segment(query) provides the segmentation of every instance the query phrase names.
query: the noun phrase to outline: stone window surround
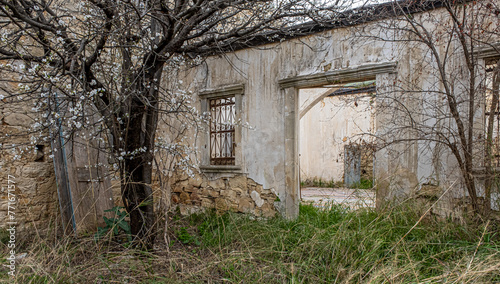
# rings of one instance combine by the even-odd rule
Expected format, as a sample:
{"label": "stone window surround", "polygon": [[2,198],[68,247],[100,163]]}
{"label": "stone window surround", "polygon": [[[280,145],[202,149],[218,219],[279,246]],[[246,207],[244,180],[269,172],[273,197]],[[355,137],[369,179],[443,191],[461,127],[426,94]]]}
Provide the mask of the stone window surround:
{"label": "stone window surround", "polygon": [[[490,45],[484,45],[476,47],[475,54],[478,60],[478,65],[484,67],[480,70],[484,70],[487,62],[500,59],[500,42],[497,42]],[[482,166],[477,166],[472,169],[472,173],[475,177],[480,179],[485,177],[485,173],[486,169],[484,165],[480,165]],[[493,171],[500,172],[500,167],[494,167]],[[481,75],[486,76],[486,72]],[[486,124],[483,126],[486,127]],[[485,119],[485,117],[482,118]]]}
{"label": "stone window surround", "polygon": [[[209,173],[241,173],[242,168],[241,166],[242,162],[241,139],[241,125],[237,124],[235,126],[235,165],[210,165],[210,136],[205,130],[201,135],[201,140],[203,144],[203,148],[200,169],[202,172]],[[236,85],[225,86],[214,89],[201,90],[198,95],[201,100],[201,110],[203,114],[209,111],[208,103],[210,99],[231,96],[235,96],[235,102],[236,114],[235,121],[241,121],[242,115],[242,97],[244,94],[245,88],[245,84],[238,84]]]}
{"label": "stone window surround", "polygon": [[478,46],[475,52],[476,53],[475,55],[480,59],[486,60],[495,59],[500,57],[500,42],[498,42],[493,44],[489,45]]}

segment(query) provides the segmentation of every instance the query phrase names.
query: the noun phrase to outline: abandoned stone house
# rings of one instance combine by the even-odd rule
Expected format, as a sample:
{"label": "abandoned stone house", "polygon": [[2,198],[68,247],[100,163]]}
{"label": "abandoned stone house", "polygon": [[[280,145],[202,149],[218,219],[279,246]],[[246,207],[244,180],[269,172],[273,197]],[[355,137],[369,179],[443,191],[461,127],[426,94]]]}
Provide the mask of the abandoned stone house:
{"label": "abandoned stone house", "polygon": [[[409,131],[394,132],[395,128],[404,129],[399,123],[408,123],[408,118],[424,120],[427,115],[436,119],[418,122],[444,127],[438,110],[447,108],[439,99],[440,87],[430,55],[420,46],[413,46],[404,31],[386,29],[388,25],[405,21],[387,18],[356,24],[338,24],[329,28],[313,29],[307,34],[281,41],[264,43],[209,57],[204,63],[177,73],[179,87],[195,94],[197,109],[211,118],[208,127],[189,136],[189,142],[199,150],[191,160],[196,162],[194,175],[177,172],[170,177],[171,200],[184,214],[204,208],[244,212],[267,217],[280,214],[288,218],[297,217],[300,200],[300,182],[308,180],[322,180],[354,185],[362,179],[374,180],[377,192],[377,206],[381,206],[385,201],[412,196],[421,191],[432,191],[435,196],[447,193],[440,203],[443,214],[451,214],[458,199],[465,196],[457,163],[450,152],[438,143],[420,140]],[[2,150],[2,186],[10,173],[18,179],[19,210],[26,220],[41,226],[57,211],[57,188],[48,147],[39,145],[39,158],[12,159],[10,152]],[[2,132],[19,132],[30,124],[29,118],[19,114],[2,112]],[[487,78],[486,65],[500,56],[493,46],[486,46],[478,52],[479,77]],[[432,9],[417,14],[429,29],[446,29],[447,25],[424,20],[428,18],[446,20],[446,13],[441,9]],[[478,112],[477,129],[483,130],[486,115],[484,102]],[[6,218],[7,202],[3,194],[0,205],[0,218]],[[75,174],[77,182],[88,188],[86,173]],[[457,55],[451,63],[456,70],[463,68],[464,62]],[[76,198],[75,206],[94,206],[84,202],[86,194]],[[420,91],[409,99],[397,100],[411,89]],[[498,191],[492,193],[492,207],[498,211]],[[80,168],[89,161],[72,161]],[[112,199],[112,193],[106,192],[101,199]],[[160,124],[158,136],[167,135]],[[441,106],[434,109],[426,108],[426,104]],[[111,187],[101,180],[100,187]],[[380,141],[399,141],[382,145]],[[105,206],[112,206],[114,202],[105,202]],[[492,37],[491,44],[500,40]]]}

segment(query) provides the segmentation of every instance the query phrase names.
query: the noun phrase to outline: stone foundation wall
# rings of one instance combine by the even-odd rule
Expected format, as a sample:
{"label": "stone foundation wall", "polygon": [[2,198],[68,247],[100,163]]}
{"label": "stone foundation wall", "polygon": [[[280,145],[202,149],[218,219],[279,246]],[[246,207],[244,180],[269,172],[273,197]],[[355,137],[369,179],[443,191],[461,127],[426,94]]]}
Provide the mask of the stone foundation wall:
{"label": "stone foundation wall", "polygon": [[[37,162],[17,163],[13,162],[9,167],[3,168],[3,174],[0,178],[0,182],[5,189],[2,191],[0,201],[0,220],[7,220],[8,206],[8,193],[6,187],[8,183],[8,175],[11,175],[16,183],[14,194],[17,200],[14,205],[15,220],[21,229],[33,226],[40,232],[44,232],[48,228],[51,221],[55,221],[59,213],[56,183],[52,164],[44,162]],[[5,227],[7,222],[0,222],[0,227]]]}
{"label": "stone foundation wall", "polygon": [[182,174],[177,174],[172,177],[172,181],[171,185],[172,191],[171,197],[173,206],[178,206],[182,214],[188,214],[208,208],[213,208],[220,212],[232,211],[251,214],[256,216],[267,217],[274,217],[277,212],[273,203],[277,200],[277,195],[270,189],[265,189],[259,184],[243,175],[237,175],[230,177],[210,177],[199,174],[192,177]]}
{"label": "stone foundation wall", "polygon": [[[5,81],[0,82],[0,95],[5,98],[0,101],[0,227],[4,228],[8,226],[7,221],[8,210],[15,212],[16,229],[31,228],[35,226],[37,230],[31,233],[40,233],[48,229],[50,222],[57,219],[59,225],[60,218],[56,219],[59,214],[56,183],[52,161],[50,157],[50,140],[36,139],[46,135],[36,132],[32,133],[31,128],[34,124],[32,107],[31,103],[23,103],[14,98],[8,98],[8,93],[4,90],[14,90],[18,88],[17,83],[9,83],[9,78],[15,82],[16,78],[14,73],[1,72],[1,76]],[[9,209],[8,185],[16,183],[14,192],[15,201]]]}
{"label": "stone foundation wall", "polygon": [[[0,227],[7,227],[8,210],[14,212],[15,219],[18,229],[35,226],[38,232],[43,232],[48,228],[51,220],[55,220],[59,213],[56,183],[52,161],[49,157],[49,152],[50,146],[46,145],[38,145],[38,149],[37,147],[23,145],[21,138],[17,137],[9,140],[9,144],[3,143],[0,153],[0,183],[1,187],[0,198]],[[8,124],[8,120],[3,119],[0,128],[0,132],[13,135],[19,132],[19,125],[12,125]],[[15,184],[15,190],[12,192],[15,196],[15,201],[9,210],[8,189],[9,180],[11,180],[10,184]],[[17,146],[8,146],[14,144]]]}

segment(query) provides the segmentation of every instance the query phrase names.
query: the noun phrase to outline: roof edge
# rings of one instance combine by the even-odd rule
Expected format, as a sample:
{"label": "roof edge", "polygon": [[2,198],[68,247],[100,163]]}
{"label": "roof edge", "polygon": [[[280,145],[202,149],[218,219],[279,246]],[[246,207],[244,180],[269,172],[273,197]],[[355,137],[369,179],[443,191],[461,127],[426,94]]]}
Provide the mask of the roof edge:
{"label": "roof edge", "polygon": [[[220,50],[215,53],[230,52],[260,46],[306,36],[330,30],[358,25],[384,19],[403,15],[419,13],[434,10],[440,8],[445,7],[447,0],[402,0],[400,1],[392,1],[385,3],[361,7],[350,10],[340,13],[338,17],[328,22],[315,22],[311,21],[298,25],[287,28],[282,30],[258,34],[242,42],[234,42],[231,46],[224,50]],[[471,1],[469,0],[463,0],[463,4]]]}

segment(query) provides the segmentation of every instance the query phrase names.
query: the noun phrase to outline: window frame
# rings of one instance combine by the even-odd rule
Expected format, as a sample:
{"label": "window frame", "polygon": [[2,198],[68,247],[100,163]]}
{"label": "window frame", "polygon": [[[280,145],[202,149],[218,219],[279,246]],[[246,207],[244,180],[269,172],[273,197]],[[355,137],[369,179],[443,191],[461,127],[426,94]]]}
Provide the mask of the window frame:
{"label": "window frame", "polygon": [[244,94],[245,86],[242,84],[238,84],[215,89],[201,90],[198,95],[201,100],[201,110],[203,114],[207,114],[208,117],[211,117],[210,100],[214,99],[234,96],[235,104],[235,110],[234,141],[233,143],[235,160],[233,165],[212,165],[211,162],[210,126],[211,125],[207,124],[207,129],[203,131],[201,136],[202,146],[202,150],[200,170],[203,172],[211,172],[215,173],[220,172],[241,172],[242,157],[241,148],[241,125],[236,122],[241,121],[243,112],[242,107],[242,98]]}
{"label": "window frame", "polygon": [[[487,76],[486,67],[489,61],[500,59],[500,42],[496,42],[490,44],[476,47],[475,51],[475,55],[477,60],[477,65],[480,66],[479,71],[479,75],[481,79],[481,84],[484,84]],[[483,158],[474,159],[473,164],[476,166],[472,169],[472,173],[475,177],[482,178],[484,177],[485,169],[485,164]],[[481,103],[482,105],[482,118],[481,135],[486,135],[488,114],[486,116],[487,108],[486,94],[485,92]],[[480,157],[484,156],[486,149],[486,140],[484,142],[479,150],[481,153]],[[486,90],[486,85],[483,85],[484,93]],[[500,168],[495,167],[496,171],[500,170]]]}
{"label": "window frame", "polygon": [[228,96],[212,98],[208,99],[210,116],[210,165],[235,165],[235,134],[236,106],[235,102],[236,98],[233,94]]}
{"label": "window frame", "polygon": [[[483,111],[484,113],[483,126],[485,138],[487,134],[488,120],[490,115],[492,115],[489,111],[490,104],[488,101],[490,98],[487,90],[488,86],[488,80],[494,78],[489,78],[489,76],[493,76],[493,71],[487,70],[487,66],[494,62],[495,65],[500,59],[500,57],[492,57],[483,59],[485,84],[484,89],[485,94],[484,101],[484,109]],[[493,115],[496,116],[495,120],[497,129],[497,135],[494,139],[492,146],[496,148],[497,152],[492,160],[493,164],[494,162],[493,168],[500,169],[500,156],[498,152],[500,147],[499,140],[500,136],[499,132],[500,122],[500,104],[497,105],[497,109]],[[486,140],[484,145],[486,148]]]}

